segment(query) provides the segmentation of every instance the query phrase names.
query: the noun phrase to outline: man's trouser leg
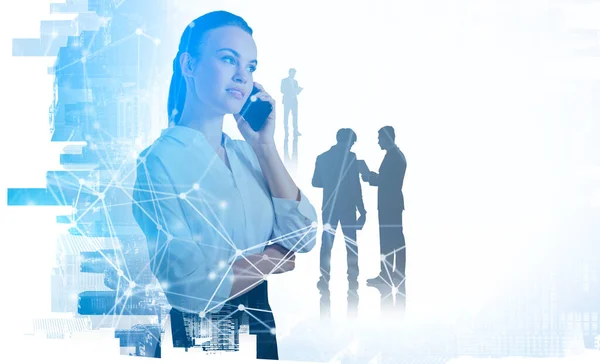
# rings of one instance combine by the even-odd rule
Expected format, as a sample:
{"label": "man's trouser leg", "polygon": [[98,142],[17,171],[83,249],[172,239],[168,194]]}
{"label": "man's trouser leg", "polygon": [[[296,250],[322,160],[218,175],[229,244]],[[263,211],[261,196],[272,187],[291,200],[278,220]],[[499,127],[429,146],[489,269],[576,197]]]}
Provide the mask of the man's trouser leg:
{"label": "man's trouser leg", "polygon": [[324,214],[323,225],[330,224],[330,229],[323,228],[322,241],[320,253],[320,270],[321,274],[318,287],[322,294],[329,294],[329,287],[331,264],[331,253],[335,236],[335,230],[337,230],[338,220],[334,218],[330,218]]}
{"label": "man's trouser leg", "polygon": [[359,300],[358,291],[358,277],[359,273],[358,258],[358,246],[356,242],[357,237],[356,222],[356,211],[348,211],[341,222],[343,235],[344,234],[347,257],[347,268],[348,290],[348,315],[353,316],[357,313]]}
{"label": "man's trouser leg", "polygon": [[289,158],[289,146],[288,141],[289,143],[288,130],[288,119],[291,109],[289,105],[284,103],[284,160],[288,160]]}

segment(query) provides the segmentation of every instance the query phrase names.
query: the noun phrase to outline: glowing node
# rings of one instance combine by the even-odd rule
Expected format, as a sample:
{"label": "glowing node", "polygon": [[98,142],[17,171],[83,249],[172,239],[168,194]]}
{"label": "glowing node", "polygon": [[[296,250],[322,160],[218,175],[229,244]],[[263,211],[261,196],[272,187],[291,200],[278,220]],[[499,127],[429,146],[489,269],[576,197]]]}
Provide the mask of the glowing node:
{"label": "glowing node", "polygon": [[199,313],[199,317],[202,318],[204,318],[206,316],[206,312],[203,311]]}
{"label": "glowing node", "polygon": [[98,196],[99,199],[102,200],[105,198],[105,194],[103,193],[99,193]]}
{"label": "glowing node", "polygon": [[193,185],[193,189],[197,191],[198,189],[199,191],[200,187],[198,183],[196,183]]}
{"label": "glowing node", "polygon": [[185,200],[186,198],[186,194],[184,193],[180,193],[179,196],[180,199]]}
{"label": "glowing node", "polygon": [[192,21],[188,26],[191,28],[193,28],[195,25],[194,21],[193,23]]}
{"label": "glowing node", "polygon": [[269,256],[266,254],[264,254],[262,258],[262,260],[269,260]]}
{"label": "glowing node", "polygon": [[158,44],[159,46],[161,42],[160,39],[154,39],[154,44],[158,46]]}
{"label": "glowing node", "polygon": [[239,312],[240,311],[244,311],[245,310],[245,306],[242,304],[241,303],[238,307]]}
{"label": "glowing node", "polygon": [[132,289],[136,287],[136,282],[132,281],[129,283],[129,287]]}
{"label": "glowing node", "polygon": [[131,289],[127,289],[125,292],[125,295],[129,297],[130,296],[132,296],[132,291]]}
{"label": "glowing node", "polygon": [[219,265],[218,265],[220,269],[225,268],[226,264],[226,262],[222,260],[220,262],[219,260]]}
{"label": "glowing node", "polygon": [[255,102],[257,99],[258,98],[254,95],[250,97],[251,101],[251,102]]}
{"label": "glowing node", "polygon": [[210,272],[208,276],[209,280],[215,280],[216,278],[216,273],[214,272]]}
{"label": "glowing node", "polygon": [[87,57],[83,56],[80,61],[81,63],[85,64],[87,61]]}
{"label": "glowing node", "polygon": [[88,134],[86,134],[84,138],[85,138],[86,141],[91,141],[91,136]]}
{"label": "glowing node", "polygon": [[86,181],[84,180],[86,179],[79,179],[79,183],[80,185],[84,185]]}
{"label": "glowing node", "polygon": [[161,231],[162,229],[162,225],[158,224],[157,225],[156,227],[158,231]]}
{"label": "glowing node", "polygon": [[274,335],[276,334],[276,329],[275,328],[271,328],[270,331],[271,334]]}
{"label": "glowing node", "polygon": [[78,213],[78,209],[77,208],[73,208],[72,212],[73,214],[77,214]]}
{"label": "glowing node", "polygon": [[146,158],[144,157],[140,157],[139,159],[142,164],[146,162]]}
{"label": "glowing node", "polygon": [[325,225],[324,223],[324,229],[326,230],[330,230],[332,227],[330,223],[326,223]]}
{"label": "glowing node", "polygon": [[167,242],[169,242],[173,240],[173,236],[170,234],[166,234],[167,240]]}
{"label": "glowing node", "polygon": [[238,249],[236,249],[236,256],[241,256],[242,254],[242,250]]}
{"label": "glowing node", "polygon": [[223,209],[227,208],[228,203],[226,202],[228,201],[221,201],[219,205],[221,209]]}
{"label": "glowing node", "polygon": [[269,275],[268,274],[264,274],[262,279],[265,280],[267,280]]}
{"label": "glowing node", "polygon": [[172,114],[172,116],[174,116],[178,114],[180,112],[176,109],[173,109]]}
{"label": "glowing node", "polygon": [[117,274],[119,277],[123,277],[124,275],[123,271],[120,269],[117,270]]}
{"label": "glowing node", "polygon": [[398,295],[398,288],[394,286],[393,288],[392,286],[392,294],[396,295],[397,293]]}
{"label": "glowing node", "polygon": [[51,34],[52,38],[55,39],[58,37],[58,33],[55,31],[54,30]]}
{"label": "glowing node", "polygon": [[96,129],[100,129],[100,124],[97,122],[96,122],[93,124],[93,128]]}
{"label": "glowing node", "polygon": [[380,255],[380,261],[385,261],[386,259],[386,255]]}
{"label": "glowing node", "polygon": [[161,288],[164,290],[168,289],[169,286],[167,282],[161,282]]}
{"label": "glowing node", "polygon": [[141,28],[137,28],[135,32],[137,35],[141,35],[143,32]]}
{"label": "glowing node", "polygon": [[318,224],[316,223],[318,222],[312,222],[311,225],[312,228],[316,228]]}

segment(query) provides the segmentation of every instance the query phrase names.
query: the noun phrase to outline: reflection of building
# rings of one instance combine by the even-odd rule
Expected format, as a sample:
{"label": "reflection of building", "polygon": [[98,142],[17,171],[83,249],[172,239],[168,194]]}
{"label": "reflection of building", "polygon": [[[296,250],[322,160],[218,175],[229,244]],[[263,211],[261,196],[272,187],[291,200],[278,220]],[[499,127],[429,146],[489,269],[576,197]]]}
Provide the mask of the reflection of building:
{"label": "reflection of building", "polygon": [[584,349],[581,331],[569,325],[564,325],[558,301],[556,284],[551,276],[545,279],[541,278],[530,284],[523,284],[499,298],[490,306],[468,327],[461,330],[457,337],[457,350],[459,355],[505,357],[511,356],[534,357],[560,357],[582,353]]}
{"label": "reflection of building", "polygon": [[233,309],[226,305],[217,313],[211,313],[210,334],[210,340],[202,345],[203,349],[207,351],[239,351],[239,315],[232,315]]}
{"label": "reflection of building", "polygon": [[173,346],[186,348],[195,347],[200,347],[205,351],[239,351],[239,335],[241,331],[244,334],[249,333],[249,324],[248,315],[237,312],[235,308],[226,305],[217,313],[212,312],[202,317],[196,314],[178,312],[171,315],[171,326],[173,334]]}
{"label": "reflection of building", "polygon": [[136,325],[128,330],[115,330],[115,337],[120,339],[120,346],[122,349],[121,353],[128,353],[127,348],[133,348],[134,352],[129,353],[136,356],[153,357],[160,357],[161,344],[160,346],[161,330],[159,325]]}
{"label": "reflection of building", "polygon": [[104,276],[80,271],[83,258],[82,253],[95,251],[99,249],[103,249],[112,248],[114,243],[111,239],[82,237],[66,234],[59,236],[57,244],[57,264],[52,273],[51,280],[52,312],[66,312],[77,313],[77,293],[88,290],[109,290],[104,284]]}
{"label": "reflection of building", "polygon": [[33,335],[41,335],[46,337],[49,339],[63,339],[70,338],[74,333],[88,331],[92,331],[92,325],[90,319],[81,317],[82,318],[53,318],[33,319],[31,323],[32,325],[27,332]]}

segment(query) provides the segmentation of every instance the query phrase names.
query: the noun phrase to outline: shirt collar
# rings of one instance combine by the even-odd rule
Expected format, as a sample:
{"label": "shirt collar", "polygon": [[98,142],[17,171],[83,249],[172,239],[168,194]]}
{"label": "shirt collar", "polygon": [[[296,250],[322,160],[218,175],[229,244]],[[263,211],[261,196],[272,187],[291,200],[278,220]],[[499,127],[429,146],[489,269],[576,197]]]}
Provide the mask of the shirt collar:
{"label": "shirt collar", "polygon": [[[165,129],[161,131],[161,136],[168,136],[174,139],[187,146],[195,142],[199,142],[201,143],[207,141],[203,133],[195,129],[190,128],[185,126],[176,125]],[[226,133],[222,132],[222,139],[221,144],[226,147],[229,146],[232,140]]]}

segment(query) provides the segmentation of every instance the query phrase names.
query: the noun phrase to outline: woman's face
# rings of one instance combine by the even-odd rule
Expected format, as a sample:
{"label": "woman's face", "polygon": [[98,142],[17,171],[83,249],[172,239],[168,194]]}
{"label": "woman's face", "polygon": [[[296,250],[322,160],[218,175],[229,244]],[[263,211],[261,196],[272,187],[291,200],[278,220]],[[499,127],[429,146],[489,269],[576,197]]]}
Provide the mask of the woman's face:
{"label": "woman's face", "polygon": [[192,68],[189,80],[194,96],[201,105],[201,107],[220,115],[238,114],[253,88],[253,73],[257,65],[257,48],[252,36],[245,31],[235,26],[226,26],[209,31],[203,44],[200,45],[200,55],[192,60]]}

